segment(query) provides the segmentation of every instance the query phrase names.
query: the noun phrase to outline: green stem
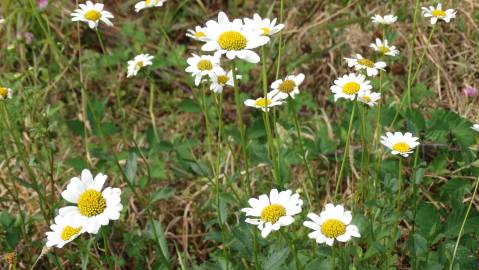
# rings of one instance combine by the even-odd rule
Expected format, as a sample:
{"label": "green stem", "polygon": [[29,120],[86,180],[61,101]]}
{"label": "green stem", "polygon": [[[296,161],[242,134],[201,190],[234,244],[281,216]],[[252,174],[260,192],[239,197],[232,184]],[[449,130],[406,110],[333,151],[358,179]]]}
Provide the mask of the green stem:
{"label": "green stem", "polygon": [[159,140],[159,135],[157,129],[155,118],[154,110],[155,90],[154,85],[154,81],[151,77],[150,79],[150,88],[149,103],[148,107],[151,123],[152,127],[154,131],[155,139],[158,140]]}
{"label": "green stem", "polygon": [[203,112],[205,124],[206,132],[207,145],[208,151],[207,156],[209,160],[212,172],[215,176],[215,168],[212,156],[212,135],[210,123],[208,113],[208,108],[206,94],[205,86],[202,86],[200,104],[201,102],[201,107]]}
{"label": "green stem", "polygon": [[[282,45],[283,33],[281,30],[279,34],[278,48],[278,52],[277,65],[275,79],[277,80],[279,77],[279,73],[281,65],[281,59],[283,46]],[[282,23],[283,23],[284,10],[284,0],[280,0],[280,17],[279,22]]]}
{"label": "green stem", "polygon": [[[381,114],[383,95],[383,85],[382,81],[383,77],[383,72],[381,69],[379,72],[379,89],[380,97],[381,97],[378,102],[377,114],[376,115],[376,123],[374,135],[374,141],[376,157],[376,176],[373,181],[374,190],[378,191],[377,190],[378,186],[378,181],[380,178],[380,163],[381,159],[380,136],[382,130],[381,127]],[[372,193],[376,194],[376,191]]]}
{"label": "green stem", "polygon": [[278,188],[281,186],[281,180],[279,176],[276,159],[275,149],[273,140],[269,116],[269,109],[267,107],[266,110],[268,110],[263,113],[263,120],[267,136],[268,150],[268,152],[272,161],[273,167],[273,171],[272,169],[274,179]]}
{"label": "green stem", "polygon": [[414,51],[416,39],[417,29],[417,20],[419,9],[419,0],[416,0],[415,5],[413,21],[413,26],[412,24],[413,29],[411,43],[411,47],[409,48],[408,67],[408,75],[407,84],[408,82],[407,89],[407,95],[409,106],[411,106],[411,83],[412,85],[411,78]]}
{"label": "green stem", "polygon": [[397,193],[396,202],[397,210],[400,211],[401,207],[401,194],[403,178],[402,176],[403,158],[401,157],[399,157],[399,162],[398,179],[398,189]]}

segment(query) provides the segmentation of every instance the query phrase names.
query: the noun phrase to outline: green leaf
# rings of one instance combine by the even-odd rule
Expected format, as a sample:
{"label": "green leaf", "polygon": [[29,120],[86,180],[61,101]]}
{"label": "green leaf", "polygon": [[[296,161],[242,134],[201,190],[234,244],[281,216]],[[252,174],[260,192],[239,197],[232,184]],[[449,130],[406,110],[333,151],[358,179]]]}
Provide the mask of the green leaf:
{"label": "green leaf", "polygon": [[268,256],[264,262],[263,261],[262,268],[264,270],[274,270],[279,269],[279,268],[289,256],[289,249],[287,247],[277,250],[273,249]]}
{"label": "green leaf", "polygon": [[82,122],[78,120],[70,120],[66,122],[66,123],[69,129],[76,135],[83,137],[85,136],[85,131],[83,122]]}
{"label": "green leaf", "polygon": [[151,195],[149,200],[150,204],[151,204],[159,200],[166,199],[170,198],[175,192],[175,188],[167,187],[157,191]]}
{"label": "green leaf", "polygon": [[193,100],[189,99],[184,99],[184,100],[179,103],[181,104],[178,104],[178,108],[180,111],[192,113],[196,113],[201,112],[201,108],[199,104]]}
{"label": "green leaf", "polygon": [[128,158],[125,167],[125,174],[129,182],[134,184],[136,179],[137,167],[137,155],[135,152],[131,151],[128,154]]}

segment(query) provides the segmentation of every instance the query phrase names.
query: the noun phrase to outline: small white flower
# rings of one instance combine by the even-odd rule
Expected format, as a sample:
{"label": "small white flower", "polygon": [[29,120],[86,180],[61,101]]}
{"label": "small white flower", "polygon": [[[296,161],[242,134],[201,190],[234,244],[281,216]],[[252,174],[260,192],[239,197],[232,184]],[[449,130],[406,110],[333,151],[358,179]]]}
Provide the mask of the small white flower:
{"label": "small white flower", "polygon": [[244,18],[244,22],[246,27],[248,28],[261,30],[263,36],[271,36],[279,32],[284,28],[284,24],[280,24],[276,25],[276,23],[277,19],[275,17],[272,21],[268,18],[264,18],[266,19],[261,18],[259,14],[254,14],[253,18],[252,19],[248,18]]}
{"label": "small white flower", "polygon": [[391,15],[393,14],[382,16],[377,14],[372,17],[371,18],[373,23],[376,24],[380,24],[389,25],[397,21],[397,16]]}
{"label": "small white flower", "polygon": [[297,94],[301,93],[299,91],[299,85],[301,85],[305,78],[304,74],[301,73],[297,75],[291,75],[287,76],[284,80],[280,79],[275,81],[271,84],[272,91],[270,92],[272,95],[277,97],[281,99],[287,99],[290,95],[293,99]]}
{"label": "small white flower", "polygon": [[220,58],[215,56],[205,55],[199,56],[195,54],[191,54],[194,55],[186,60],[189,65],[184,71],[191,73],[195,78],[195,85],[199,85],[203,76],[211,75],[216,70],[219,68]]}
{"label": "small white flower", "polygon": [[330,246],[332,246],[335,239],[340,242],[346,242],[350,241],[352,237],[361,237],[357,226],[350,224],[352,220],[352,216],[350,211],[346,211],[342,205],[327,204],[324,211],[321,212],[319,217],[317,214],[313,213],[308,214],[308,218],[313,221],[305,221],[303,225],[314,230],[314,231],[308,234],[308,238],[315,239],[318,244],[325,243]]}
{"label": "small white flower", "polygon": [[263,110],[264,112],[268,112],[270,107],[278,106],[283,104],[283,100],[280,98],[274,95],[270,92],[271,93],[268,93],[266,98],[263,97],[255,99],[249,99],[244,102],[245,105],[251,107],[257,108]]}
{"label": "small white flower", "polygon": [[81,172],[81,178],[73,177],[65,190],[61,194],[64,199],[71,203],[77,204],[74,206],[67,206],[60,209],[58,214],[76,221],[76,226],[81,227],[87,232],[92,234],[96,234],[102,226],[108,225],[109,220],[115,220],[119,219],[121,211],[123,207],[121,203],[121,189],[108,187],[102,191],[107,176],[101,173],[97,174],[94,179],[89,170],[86,169]]}
{"label": "small white flower", "polygon": [[339,78],[334,81],[334,85],[330,87],[331,90],[334,94],[334,100],[336,101],[341,98],[349,99],[350,100],[354,100],[359,92],[367,91],[372,89],[370,81],[366,80],[365,76],[360,74],[358,75],[354,73],[350,73]]}
{"label": "small white flower", "polygon": [[148,54],[141,54],[136,56],[133,60],[128,61],[128,67],[127,76],[128,78],[134,76],[136,76],[139,71],[144,67],[152,65],[152,60],[154,57]]}
{"label": "small white flower", "polygon": [[358,93],[358,99],[359,101],[364,103],[371,107],[375,106],[376,105],[378,100],[380,100],[381,96],[381,94],[380,93],[372,92],[370,90],[366,90]]}
{"label": "small white flower", "polygon": [[400,132],[391,133],[387,131],[386,136],[381,136],[381,143],[385,146],[392,150],[391,153],[395,155],[399,154],[407,158],[409,154],[412,153],[414,148],[419,145],[418,138],[412,136],[412,134],[408,132],[404,134]]}
{"label": "small white flower", "polygon": [[276,189],[271,189],[269,198],[267,194],[259,195],[258,199],[254,198],[249,199],[248,203],[252,208],[243,208],[241,211],[246,213],[246,216],[251,216],[255,218],[246,218],[245,222],[250,224],[257,225],[258,229],[261,230],[261,236],[264,238],[268,236],[271,231],[278,231],[281,226],[288,226],[294,222],[293,216],[300,213],[303,202],[299,197],[299,193],[292,194],[291,190],[283,191],[279,193]]}
{"label": "small white flower", "polygon": [[141,1],[135,4],[135,11],[138,12],[142,10],[143,9],[156,7],[160,7],[167,1],[165,0],[144,0],[146,1]]}
{"label": "small white flower", "polygon": [[196,26],[194,30],[192,29],[188,29],[186,35],[187,36],[193,39],[200,41],[207,41],[207,38],[205,33],[205,29],[200,26]]}
{"label": "small white flower", "polygon": [[75,239],[85,231],[83,227],[75,220],[70,218],[59,215],[57,215],[54,220],[56,222],[50,226],[51,231],[46,232],[47,240],[46,246],[51,247],[55,246],[61,248],[68,243]]}
{"label": "small white flower", "polygon": [[4,87],[0,86],[0,100],[2,100],[11,99],[13,96],[13,90],[7,87]]}
{"label": "small white flower", "polygon": [[115,17],[110,12],[103,10],[105,4],[99,3],[92,3],[91,1],[87,1],[86,4],[79,4],[80,8],[75,10],[71,15],[72,17],[72,21],[82,21],[88,23],[89,27],[93,29],[97,28],[100,21],[101,21],[110,26],[114,24],[109,20]]}
{"label": "small white flower", "polygon": [[369,46],[372,48],[376,51],[381,53],[382,54],[390,56],[395,56],[399,54],[399,50],[397,50],[395,46],[389,46],[387,40],[382,41],[381,39],[377,38],[376,39],[375,43],[373,43]]}
{"label": "small white flower", "polygon": [[[210,78],[211,82],[210,89],[211,90],[216,93],[222,93],[225,86],[229,86],[233,87],[234,86],[233,77],[232,71],[226,72],[223,68],[219,67],[210,74]],[[237,79],[241,79],[242,75],[236,75]]]}
{"label": "small white flower", "polygon": [[438,3],[437,7],[431,6],[428,8],[426,7],[422,7],[422,15],[426,18],[431,18],[430,21],[432,25],[436,24],[438,20],[442,20],[448,23],[454,18],[456,17],[456,11],[452,9],[449,9],[445,11],[442,8],[442,4]]}
{"label": "small white flower", "polygon": [[2,17],[0,17],[0,25],[4,23],[5,23],[6,20]]}
{"label": "small white flower", "polygon": [[479,132],[479,124],[475,124],[471,127],[474,131]]}
{"label": "small white flower", "polygon": [[206,30],[207,42],[202,47],[202,51],[215,51],[215,56],[219,57],[223,54],[226,54],[226,57],[231,60],[237,58],[244,60],[251,63],[258,63],[260,59],[259,55],[252,50],[269,42],[269,37],[261,35],[264,33],[260,30],[247,29],[244,25],[242,20],[236,19],[230,22],[227,16],[224,12],[220,12],[218,16],[218,21],[211,20],[206,23]]}
{"label": "small white flower", "polygon": [[376,76],[379,72],[379,70],[384,70],[385,66],[386,68],[386,63],[381,61],[377,62],[374,62],[368,59],[364,58],[360,54],[356,54],[356,58],[344,58],[347,62],[349,67],[353,67],[356,69],[354,70],[359,70],[366,69],[366,72],[368,76]]}

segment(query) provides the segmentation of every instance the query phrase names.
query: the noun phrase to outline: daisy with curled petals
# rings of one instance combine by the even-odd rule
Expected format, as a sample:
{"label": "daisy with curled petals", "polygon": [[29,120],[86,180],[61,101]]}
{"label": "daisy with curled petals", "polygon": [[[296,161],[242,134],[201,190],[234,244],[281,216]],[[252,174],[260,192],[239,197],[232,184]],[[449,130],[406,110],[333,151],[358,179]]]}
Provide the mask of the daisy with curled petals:
{"label": "daisy with curled petals", "polygon": [[412,136],[412,134],[408,132],[404,134],[400,132],[390,133],[392,132],[387,132],[385,136],[381,136],[381,143],[385,146],[392,150],[391,152],[394,156],[398,154],[404,157],[408,157],[412,153],[414,148],[419,145],[418,138]]}
{"label": "daisy with curled petals", "polygon": [[141,1],[135,4],[135,12],[138,12],[142,10],[143,9],[157,7],[161,7],[167,1],[165,0],[144,0],[146,1]]}
{"label": "daisy with curled petals", "polygon": [[471,127],[474,131],[479,132],[479,124],[475,124]]}
{"label": "daisy with curled petals", "polygon": [[257,99],[249,99],[244,102],[245,105],[251,107],[257,108],[263,110],[264,112],[268,112],[270,107],[278,106],[283,104],[283,99],[279,98],[279,97],[274,95],[270,92],[271,93],[268,93],[266,98],[262,97]]}
{"label": "daisy with curled petals", "polygon": [[128,78],[134,76],[136,76],[139,71],[144,67],[152,65],[152,60],[154,57],[148,54],[141,54],[136,56],[133,60],[128,61],[128,67],[127,76]]}
{"label": "daisy with curled petals", "polygon": [[[224,87],[228,86],[232,87],[234,86],[233,77],[232,71],[226,72],[223,68],[219,67],[210,74],[211,85],[210,86],[210,90],[218,94],[223,92]],[[237,79],[241,79],[242,75],[237,75]]]}
{"label": "daisy with curled petals", "polygon": [[261,18],[259,14],[254,14],[253,19],[247,18],[244,19],[245,26],[248,28],[261,30],[263,36],[271,36],[279,32],[284,28],[284,24],[280,24],[276,25],[277,20],[275,17],[272,21],[268,18]]}
{"label": "daisy with curled petals", "polygon": [[202,51],[215,51],[215,56],[219,57],[223,54],[226,54],[226,57],[231,60],[237,58],[244,60],[251,63],[258,63],[260,59],[259,55],[252,50],[269,42],[269,37],[263,35],[263,30],[246,28],[241,19],[236,19],[230,22],[227,16],[224,12],[220,12],[218,16],[218,21],[211,20],[206,23],[206,30],[207,42],[202,47]]}
{"label": "daisy with curled petals", "polygon": [[0,100],[2,100],[11,99],[13,95],[13,90],[7,87],[4,87],[0,86]]}
{"label": "daisy with curled petals", "polygon": [[72,178],[67,186],[66,190],[61,193],[62,197],[69,202],[77,205],[73,206],[67,206],[60,209],[59,214],[70,219],[75,220],[77,226],[83,228],[87,233],[95,234],[99,231],[100,227],[109,224],[109,220],[115,220],[119,219],[121,211],[123,207],[121,203],[121,189],[108,187],[103,190],[103,186],[107,178],[106,175],[99,173],[94,178],[89,170],[86,169],[82,171],[80,178],[76,177]]}
{"label": "daisy with curled petals", "polygon": [[281,99],[287,99],[290,95],[293,99],[297,94],[301,93],[299,91],[299,85],[301,85],[305,78],[304,74],[301,73],[297,75],[291,75],[287,76],[284,80],[280,79],[281,80],[277,80],[271,84],[272,92],[271,90],[271,95],[275,96]]}
{"label": "daisy with curled petals", "polygon": [[115,17],[110,12],[103,10],[105,4],[99,3],[94,3],[90,1],[87,1],[86,4],[79,4],[79,9],[77,9],[71,14],[72,18],[72,21],[82,21],[87,23],[91,29],[96,29],[100,21],[101,21],[110,26],[114,24],[109,20]]}
{"label": "daisy with curled petals", "polygon": [[55,246],[61,248],[68,243],[75,239],[84,232],[84,228],[78,224],[76,220],[66,217],[59,215],[54,218],[55,223],[50,226],[51,231],[46,232],[47,240],[46,246],[51,247]]}
{"label": "daisy with curled petals", "polygon": [[249,199],[248,203],[252,207],[248,208],[243,208],[241,211],[246,213],[246,215],[254,218],[246,218],[245,222],[251,224],[256,225],[261,232],[261,236],[264,238],[268,236],[271,231],[278,231],[281,226],[288,226],[294,222],[293,216],[300,213],[303,202],[299,197],[299,193],[292,194],[291,190],[282,191],[278,193],[277,189],[271,189],[269,197],[265,194],[259,196],[258,199],[254,198]]}
{"label": "daisy with curled petals", "polygon": [[429,8],[425,7],[422,7],[422,15],[426,18],[431,18],[430,21],[432,25],[436,24],[438,20],[442,20],[448,23],[454,18],[456,17],[456,11],[452,9],[449,9],[444,11],[442,8],[442,4],[438,3],[437,7],[431,6]]}
{"label": "daisy with curled petals", "polygon": [[380,24],[389,25],[396,22],[397,20],[397,16],[391,15],[393,14],[382,16],[377,14],[372,17],[371,16],[372,23],[376,24]]}
{"label": "daisy with curled petals", "polygon": [[186,35],[187,36],[193,39],[200,41],[204,41],[208,40],[206,38],[205,30],[200,26],[196,26],[194,30],[192,29],[188,29]]}
{"label": "daisy with curled petals", "polygon": [[350,100],[354,100],[359,92],[367,91],[372,89],[370,81],[366,80],[365,76],[360,74],[350,73],[339,78],[334,81],[334,85],[330,87],[331,90],[334,94],[334,100],[336,101],[341,98],[349,99]]}
{"label": "daisy with curled petals", "polygon": [[350,211],[346,211],[342,205],[327,204],[324,211],[321,212],[319,217],[317,214],[313,213],[308,214],[308,218],[312,220],[304,221],[303,225],[314,230],[314,231],[308,234],[308,238],[315,239],[318,244],[325,243],[330,246],[332,246],[335,240],[342,242],[346,242],[350,241],[352,237],[361,237],[357,226],[351,224],[352,216]]}
{"label": "daisy with curled petals", "polygon": [[203,76],[211,75],[213,72],[219,68],[220,58],[215,56],[205,55],[199,56],[195,54],[191,54],[194,55],[186,60],[189,65],[184,71],[191,73],[195,78],[195,85],[198,86],[201,82]]}
{"label": "daisy with curled petals", "polygon": [[356,54],[356,58],[344,58],[347,62],[349,67],[354,67],[356,71],[357,70],[361,70],[366,69],[366,72],[368,76],[374,76],[378,75],[379,71],[380,70],[384,70],[385,66],[386,68],[386,63],[382,61],[376,62],[373,61],[366,58],[363,58],[361,54]]}
{"label": "daisy with curled petals", "polygon": [[387,40],[382,41],[381,39],[377,38],[376,39],[375,43],[370,44],[370,47],[374,49],[375,51],[379,52],[384,55],[393,56],[395,56],[399,54],[399,50],[397,50],[395,46],[389,46]]}
{"label": "daisy with curled petals", "polygon": [[380,93],[372,92],[370,90],[366,90],[358,93],[358,100],[363,103],[367,104],[368,106],[372,107],[376,105],[378,100],[380,100],[381,96],[381,94]]}

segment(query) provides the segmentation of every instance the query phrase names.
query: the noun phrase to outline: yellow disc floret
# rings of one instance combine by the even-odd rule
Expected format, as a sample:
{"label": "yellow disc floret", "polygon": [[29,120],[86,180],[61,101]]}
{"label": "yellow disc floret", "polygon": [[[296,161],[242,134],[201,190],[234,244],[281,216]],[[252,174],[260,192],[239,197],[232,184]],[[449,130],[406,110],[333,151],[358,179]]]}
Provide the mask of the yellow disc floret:
{"label": "yellow disc floret", "polygon": [[279,91],[285,93],[290,93],[295,89],[296,85],[294,81],[292,80],[284,80],[279,86]]}
{"label": "yellow disc floret", "polygon": [[197,64],[197,68],[201,71],[211,70],[213,69],[213,65],[210,60],[200,60]]}
{"label": "yellow disc floret", "polygon": [[265,222],[269,222],[273,224],[275,224],[281,217],[286,215],[286,208],[279,204],[272,204],[267,206],[262,210],[261,215],[261,220]]}
{"label": "yellow disc floret", "polygon": [[0,99],[6,99],[8,96],[8,89],[4,87],[0,87]]}
{"label": "yellow disc floret", "polygon": [[438,9],[432,11],[432,15],[435,17],[444,17],[446,16],[446,12],[442,10]]}
{"label": "yellow disc floret", "polygon": [[237,31],[225,31],[219,36],[217,41],[220,46],[222,49],[230,51],[241,50],[245,49],[247,45],[247,40],[245,36],[244,35]]}
{"label": "yellow disc floret", "polygon": [[364,59],[359,59],[357,60],[358,64],[365,66],[369,68],[373,68],[374,66],[374,62],[368,59],[362,58]]}
{"label": "yellow disc floret", "polygon": [[260,99],[256,100],[256,106],[264,108],[266,108],[273,102],[269,99],[265,98],[258,98]]}
{"label": "yellow disc floret", "polygon": [[367,103],[371,102],[372,100],[370,96],[363,96],[361,97],[364,102]]}
{"label": "yellow disc floret", "polygon": [[403,142],[399,142],[395,144],[394,144],[392,148],[392,149],[401,153],[406,153],[410,150],[410,146],[407,143]]}
{"label": "yellow disc floret", "polygon": [[76,235],[81,231],[81,227],[76,228],[69,226],[65,226],[63,230],[62,231],[60,236],[63,241],[67,241],[71,239],[72,237]]}
{"label": "yellow disc floret", "polygon": [[198,38],[201,38],[206,36],[207,35],[203,32],[199,31],[195,33],[194,36]]}
{"label": "yellow disc floret", "polygon": [[389,53],[390,51],[389,47],[383,45],[378,47],[378,51],[384,54]]}
{"label": "yellow disc floret", "polygon": [[89,20],[90,21],[98,21],[101,17],[101,13],[99,11],[95,10],[88,10],[84,15],[85,19]]}
{"label": "yellow disc floret", "polygon": [[229,78],[225,75],[219,75],[217,78],[218,83],[222,85],[224,85],[228,82]]}
{"label": "yellow disc floret", "polygon": [[99,191],[93,189],[89,189],[84,192],[79,198],[77,204],[81,215],[89,217],[95,216],[103,213],[106,207],[106,200]]}
{"label": "yellow disc floret", "polygon": [[265,36],[268,36],[270,33],[270,28],[269,27],[260,28],[263,30],[263,34],[261,35]]}
{"label": "yellow disc floret", "polygon": [[342,221],[335,219],[329,219],[324,222],[321,226],[321,233],[327,237],[330,238],[335,238],[346,233],[346,226]]}
{"label": "yellow disc floret", "polygon": [[343,93],[347,94],[348,95],[352,95],[357,93],[360,89],[360,84],[359,84],[355,82],[347,82],[343,87]]}

